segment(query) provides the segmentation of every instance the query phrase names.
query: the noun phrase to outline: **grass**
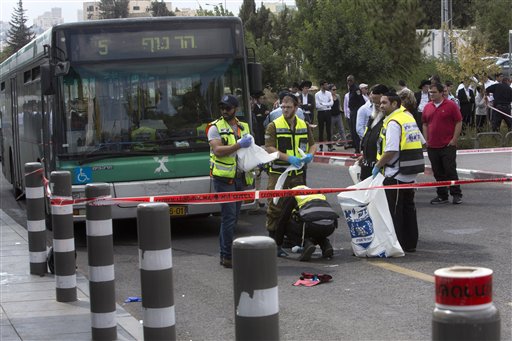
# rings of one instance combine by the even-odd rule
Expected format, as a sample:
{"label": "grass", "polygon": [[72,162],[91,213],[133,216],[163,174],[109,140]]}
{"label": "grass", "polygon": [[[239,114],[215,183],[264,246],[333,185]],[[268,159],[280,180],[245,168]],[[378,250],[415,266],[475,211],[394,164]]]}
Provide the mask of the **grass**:
{"label": "grass", "polygon": [[512,133],[507,136],[508,130],[507,126],[506,126],[503,121],[499,132],[492,133],[490,128],[488,126],[478,137],[476,129],[472,127],[466,128],[463,135],[459,138],[458,145],[458,149],[490,148],[503,147],[512,147]]}

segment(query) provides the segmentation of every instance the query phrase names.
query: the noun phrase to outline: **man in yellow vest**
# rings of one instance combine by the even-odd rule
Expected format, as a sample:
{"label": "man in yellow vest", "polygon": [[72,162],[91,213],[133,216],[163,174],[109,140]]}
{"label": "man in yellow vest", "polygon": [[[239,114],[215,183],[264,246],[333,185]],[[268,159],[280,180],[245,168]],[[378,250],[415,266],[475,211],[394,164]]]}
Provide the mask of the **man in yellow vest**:
{"label": "man in yellow vest", "polygon": [[[278,152],[279,158],[271,164],[269,171],[268,188],[270,190],[275,189],[276,184],[279,177],[289,165],[294,165],[297,169],[289,172],[282,189],[289,189],[301,185],[305,185],[305,181],[302,166],[312,161],[317,147],[315,145],[312,131],[305,121],[296,116],[296,112],[298,108],[298,98],[294,95],[290,93],[283,96],[281,103],[283,114],[268,125],[265,134],[265,147],[268,153]],[[266,227],[271,237],[274,237],[277,226],[283,207],[284,200],[279,200],[276,206],[270,198],[268,205]],[[287,255],[278,244],[278,256],[287,256]],[[303,157],[299,151],[299,147],[307,155]]]}
{"label": "man in yellow vest", "polygon": [[[338,214],[333,210],[323,194],[310,194],[308,195],[298,195],[291,197],[282,198],[283,202],[283,210],[275,234],[276,245],[284,242],[285,234],[288,242],[292,245],[301,245],[303,250],[299,260],[302,261],[309,261],[318,244],[322,251],[322,258],[331,259],[334,253],[333,247],[327,237],[331,235],[337,227]],[[310,189],[306,186],[302,185],[291,188],[294,189]]]}
{"label": "man in yellow vest", "polygon": [[[417,174],[424,172],[424,159],[422,151],[422,135],[413,116],[402,106],[400,98],[396,93],[388,92],[381,97],[380,107],[386,116],[384,120],[377,146],[377,162],[372,171],[374,177],[383,170],[385,178],[383,184],[390,185],[412,183],[416,181]],[[405,252],[415,252],[418,239],[418,228],[415,203],[414,202],[415,189],[385,189],[386,195],[398,240]]]}
{"label": "man in yellow vest", "polygon": [[[220,101],[219,106],[222,117],[210,123],[208,129],[208,139],[210,146],[210,172],[216,192],[224,192],[241,191],[245,184],[244,174],[237,169],[237,160],[236,151],[242,148],[248,148],[252,143],[249,126],[247,123],[239,121],[235,116],[239,103],[236,97],[232,95],[224,95]],[[232,255],[231,251],[234,232],[237,222],[242,202],[238,201],[237,202],[221,204],[221,223],[219,240],[220,244],[220,264],[227,268],[232,268]]]}

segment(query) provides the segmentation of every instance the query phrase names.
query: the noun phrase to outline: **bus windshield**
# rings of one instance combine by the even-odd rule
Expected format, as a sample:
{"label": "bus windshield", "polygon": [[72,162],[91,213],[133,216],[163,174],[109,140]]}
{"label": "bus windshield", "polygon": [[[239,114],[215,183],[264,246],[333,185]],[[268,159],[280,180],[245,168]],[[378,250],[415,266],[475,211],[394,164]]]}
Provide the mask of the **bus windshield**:
{"label": "bus windshield", "polygon": [[242,95],[243,83],[243,60],[227,58],[218,59],[177,61],[154,60],[146,63],[125,61],[114,63],[82,63],[72,64],[69,73],[63,77],[61,89],[64,103],[63,117],[57,117],[58,128],[54,130],[56,136],[58,158],[62,160],[81,160],[85,157],[120,156],[145,153],[172,154],[195,151],[207,151],[209,147],[205,132],[206,124],[219,116],[218,103],[223,93],[231,93],[238,97],[240,105],[236,116],[245,121],[249,114],[244,112],[244,100]]}

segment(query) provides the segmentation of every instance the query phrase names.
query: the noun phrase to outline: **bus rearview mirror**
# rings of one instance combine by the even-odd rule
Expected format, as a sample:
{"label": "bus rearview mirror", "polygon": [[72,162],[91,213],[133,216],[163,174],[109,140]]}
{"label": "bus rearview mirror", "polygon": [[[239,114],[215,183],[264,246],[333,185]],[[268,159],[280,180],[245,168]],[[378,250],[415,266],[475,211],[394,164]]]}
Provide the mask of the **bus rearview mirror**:
{"label": "bus rearview mirror", "polygon": [[41,86],[42,94],[45,95],[54,95],[55,93],[55,79],[54,75],[53,66],[49,64],[44,64],[40,66],[41,74]]}

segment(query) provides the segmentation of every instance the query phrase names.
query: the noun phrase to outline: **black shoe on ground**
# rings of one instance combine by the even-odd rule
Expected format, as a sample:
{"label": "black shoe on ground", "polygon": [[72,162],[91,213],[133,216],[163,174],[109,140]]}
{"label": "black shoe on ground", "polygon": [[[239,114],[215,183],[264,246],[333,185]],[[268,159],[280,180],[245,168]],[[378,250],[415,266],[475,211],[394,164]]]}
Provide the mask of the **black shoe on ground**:
{"label": "black shoe on ground", "polygon": [[306,239],[304,243],[304,248],[302,253],[299,259],[301,261],[308,261],[310,260],[312,255],[316,249],[316,247],[310,240]]}
{"label": "black shoe on ground", "polygon": [[447,198],[442,198],[438,196],[439,197],[436,197],[430,201],[430,204],[434,205],[441,204],[445,204],[449,202]]}
{"label": "black shoe on ground", "polygon": [[404,251],[408,253],[412,253],[416,252],[416,248],[407,248],[409,249],[404,249]]}
{"label": "black shoe on ground", "polygon": [[222,263],[221,265],[225,268],[232,268],[232,260],[230,259],[224,258],[222,259]]}
{"label": "black shoe on ground", "polygon": [[329,152],[333,152],[336,151],[336,148],[332,147],[331,146],[328,150]]}
{"label": "black shoe on ground", "polygon": [[455,204],[461,204],[462,202],[462,197],[460,196],[454,196],[452,200],[452,203]]}
{"label": "black shoe on ground", "polygon": [[332,258],[333,256],[333,248],[331,244],[327,238],[326,238],[320,242],[319,245],[322,251],[322,257],[325,258]]}

